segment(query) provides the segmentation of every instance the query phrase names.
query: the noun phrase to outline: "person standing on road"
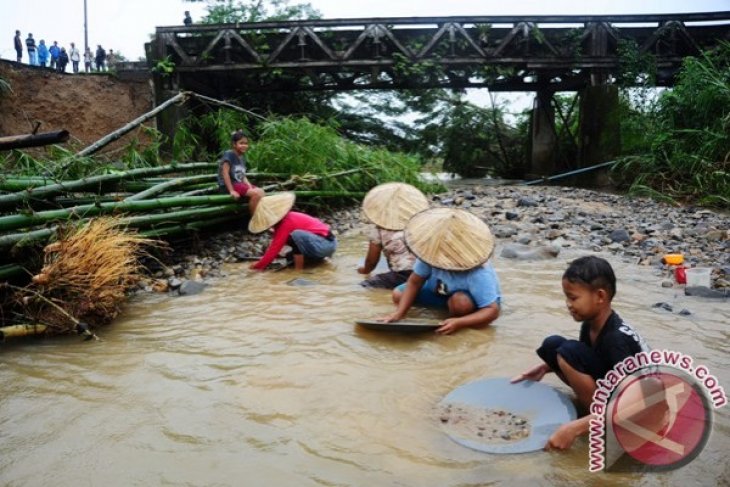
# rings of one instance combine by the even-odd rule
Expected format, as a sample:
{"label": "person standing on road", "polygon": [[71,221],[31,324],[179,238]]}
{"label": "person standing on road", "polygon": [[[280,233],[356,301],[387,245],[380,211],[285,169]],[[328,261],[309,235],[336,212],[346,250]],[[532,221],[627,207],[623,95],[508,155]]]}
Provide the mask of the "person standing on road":
{"label": "person standing on road", "polygon": [[49,51],[45,43],[45,39],[41,39],[37,48],[38,64],[43,67],[46,67],[49,55]]}
{"label": "person standing on road", "polygon": [[60,73],[65,73],[65,70],[67,65],[69,61],[69,57],[65,48],[66,47],[61,47],[61,48],[57,64],[58,65],[57,70]]}
{"label": "person standing on road", "polygon": [[37,60],[37,56],[35,40],[33,37],[32,33],[29,33],[25,41],[29,57],[29,65],[33,66],[37,66],[38,62]]}
{"label": "person standing on road", "polygon": [[22,60],[23,47],[20,30],[16,30],[15,36],[14,39],[14,46],[16,53],[16,60],[19,64]]}
{"label": "person standing on road", "polygon": [[105,66],[106,52],[101,45],[98,45],[95,55],[96,67],[97,71],[103,71]]}
{"label": "person standing on road", "polygon": [[72,63],[74,73],[78,73],[79,71],[80,53],[74,42],[71,42],[71,47],[69,53],[69,57]]}
{"label": "person standing on road", "polygon": [[50,68],[54,70],[58,68],[58,62],[60,53],[60,49],[56,41],[54,41],[52,46],[48,49],[50,54]]}
{"label": "person standing on road", "polygon": [[88,45],[85,49],[83,56],[84,58],[85,72],[87,73],[91,72],[92,68],[92,65],[93,55]]}

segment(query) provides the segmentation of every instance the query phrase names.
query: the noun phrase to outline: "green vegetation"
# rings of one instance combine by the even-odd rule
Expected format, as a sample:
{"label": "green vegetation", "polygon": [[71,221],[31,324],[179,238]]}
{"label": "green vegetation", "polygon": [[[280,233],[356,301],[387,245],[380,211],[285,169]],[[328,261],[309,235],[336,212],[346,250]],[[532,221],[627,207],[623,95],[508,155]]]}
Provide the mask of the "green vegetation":
{"label": "green vegetation", "polygon": [[622,117],[622,132],[625,154],[615,172],[622,175],[622,179],[632,193],[646,195],[671,201],[681,201],[730,208],[730,43],[724,41],[716,51],[704,53],[700,58],[686,58],[674,88],[666,91],[654,102],[648,105],[625,104],[626,116]]}

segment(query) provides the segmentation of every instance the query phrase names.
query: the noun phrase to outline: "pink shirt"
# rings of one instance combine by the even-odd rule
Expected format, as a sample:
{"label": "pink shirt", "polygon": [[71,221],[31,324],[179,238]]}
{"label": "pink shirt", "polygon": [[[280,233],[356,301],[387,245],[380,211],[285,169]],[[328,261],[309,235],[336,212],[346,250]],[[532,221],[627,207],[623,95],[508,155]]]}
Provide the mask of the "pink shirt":
{"label": "pink shirt", "polygon": [[274,226],[275,230],[272,241],[262,258],[254,265],[255,269],[262,270],[266,268],[276,257],[287,241],[291,233],[295,230],[302,230],[325,237],[330,233],[330,227],[318,219],[300,212],[290,211],[279,223]]}

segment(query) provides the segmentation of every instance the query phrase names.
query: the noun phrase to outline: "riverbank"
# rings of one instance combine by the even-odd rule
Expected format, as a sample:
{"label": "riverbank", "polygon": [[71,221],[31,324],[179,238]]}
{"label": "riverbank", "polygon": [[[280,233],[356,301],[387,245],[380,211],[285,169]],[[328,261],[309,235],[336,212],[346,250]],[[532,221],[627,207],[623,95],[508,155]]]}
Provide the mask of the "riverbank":
{"label": "riverbank", "polygon": [[[708,267],[712,269],[712,287],[724,292],[730,290],[730,216],[706,209],[691,207],[676,207],[643,198],[633,198],[578,188],[554,186],[490,186],[470,185],[466,187],[455,187],[446,192],[432,196],[433,205],[467,209],[486,221],[497,239],[498,251],[511,243],[534,249],[554,249],[553,254],[566,247],[593,252],[607,251],[624,260],[655,269],[664,288],[677,285],[671,277],[671,269],[662,263],[662,257],[668,254],[683,254],[686,267]],[[150,278],[142,281],[139,286],[146,290],[168,291],[178,289],[186,280],[199,281],[222,277],[220,265],[225,262],[250,261],[261,255],[268,245],[268,235],[252,235],[243,229],[217,234],[195,245],[175,248],[166,267],[154,268]],[[321,216],[339,236],[362,231],[365,227],[358,208],[346,208]]]}

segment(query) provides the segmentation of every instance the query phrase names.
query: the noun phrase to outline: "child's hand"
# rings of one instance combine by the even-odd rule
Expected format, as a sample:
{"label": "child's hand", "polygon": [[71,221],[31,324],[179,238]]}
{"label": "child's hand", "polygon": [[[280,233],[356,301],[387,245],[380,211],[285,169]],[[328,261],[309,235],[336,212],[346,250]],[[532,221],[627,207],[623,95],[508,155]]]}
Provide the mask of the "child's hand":
{"label": "child's hand", "polygon": [[396,311],[377,320],[386,323],[388,323],[402,319],[403,317],[401,314]]}
{"label": "child's hand", "polygon": [[358,266],[357,272],[360,274],[367,274],[369,273],[365,272],[365,268],[364,266],[360,266],[359,268]]}
{"label": "child's hand", "polygon": [[240,194],[237,192],[233,190],[230,190],[229,193],[232,197],[236,200],[240,199]]}
{"label": "child's hand", "polygon": [[578,436],[587,434],[589,430],[591,418],[594,417],[590,414],[583,417],[561,425],[551,436],[544,448],[546,450],[550,450],[554,449],[559,450],[565,450],[570,448]]}
{"label": "child's hand", "polygon": [[556,432],[552,434],[544,448],[546,450],[565,450],[570,448],[578,435],[576,432],[572,422],[561,425]]}
{"label": "child's hand", "polygon": [[458,318],[449,318],[444,320],[439,323],[440,327],[434,331],[439,334],[446,335],[450,334],[458,330],[460,327],[458,323]]}
{"label": "child's hand", "polygon": [[252,270],[257,271],[259,270],[256,266],[257,263],[252,263],[251,265],[250,263],[249,269]]}
{"label": "child's hand", "polygon": [[510,382],[513,383],[517,383],[525,380],[540,381],[549,370],[547,365],[545,363],[541,363],[529,369],[523,373],[519,375],[512,378]]}

